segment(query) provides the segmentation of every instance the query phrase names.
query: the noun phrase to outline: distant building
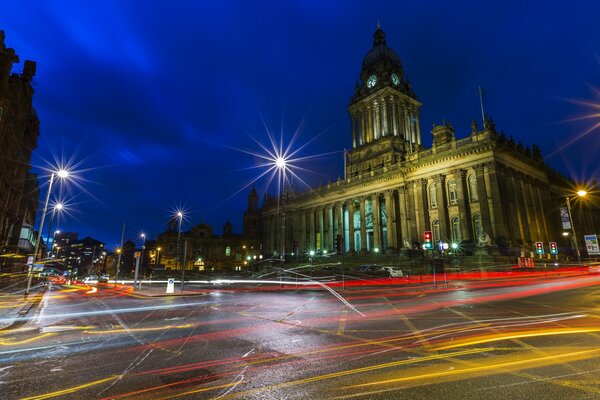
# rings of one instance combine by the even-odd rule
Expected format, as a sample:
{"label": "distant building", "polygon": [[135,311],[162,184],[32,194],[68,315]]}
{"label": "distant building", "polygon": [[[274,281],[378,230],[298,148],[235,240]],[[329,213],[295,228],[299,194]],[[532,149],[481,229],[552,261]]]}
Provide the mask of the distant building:
{"label": "distant building", "polygon": [[[263,250],[270,255],[280,251],[282,231],[281,224],[283,211],[286,218],[284,245],[286,252],[317,250],[364,254],[376,251],[391,254],[404,250],[419,250],[425,231],[432,231],[433,241],[456,242],[467,248],[477,248],[483,252],[503,251],[507,254],[533,250],[533,242],[563,241],[564,246],[570,245],[562,236],[560,207],[565,205],[565,197],[575,194],[574,183],[546,165],[537,145],[526,147],[497,130],[491,118],[486,117],[482,127],[472,121],[471,130],[457,137],[453,126],[445,121],[432,127],[433,145],[429,148],[424,147],[421,139],[420,108],[422,104],[405,74],[399,56],[387,45],[384,33],[379,26],[374,34],[373,46],[364,57],[361,70],[348,109],[351,125],[350,136],[352,147],[347,155],[345,177],[314,190],[292,194],[283,208],[279,197],[269,196],[265,198],[262,213]],[[578,202],[573,211],[578,237],[600,231],[600,211]]]}
{"label": "distant building", "polygon": [[262,258],[260,243],[260,210],[258,206],[258,194],[254,188],[248,196],[248,207],[244,214],[244,225],[242,234],[234,234],[233,225],[228,221],[224,224],[222,236],[214,234],[212,226],[202,223],[194,226],[188,231],[182,232],[179,241],[179,252],[181,256],[178,260],[178,219],[169,220],[168,229],[157,237],[156,254],[149,252],[150,256],[155,256],[159,266],[154,269],[175,270],[181,270],[183,262],[185,245],[187,241],[186,270],[195,271],[232,271],[249,269],[254,262]]}
{"label": "distant building", "polygon": [[13,63],[18,63],[19,59],[14,50],[6,47],[4,31],[0,31],[0,268],[7,265],[7,259],[23,261],[27,253],[32,253],[31,244],[35,245],[35,239],[28,233],[22,233],[22,226],[29,230],[34,224],[38,205],[39,191],[36,175],[29,172],[32,151],[36,148],[39,131],[39,121],[32,103],[34,91],[31,83],[36,71],[36,64],[30,60],[25,61],[22,73],[11,73]]}
{"label": "distant building", "polygon": [[107,252],[104,243],[90,237],[86,237],[80,240],[76,240],[68,243],[56,250],[55,259],[62,260],[68,270],[77,271],[77,275],[81,276],[96,273],[104,268],[104,264],[106,261]]}

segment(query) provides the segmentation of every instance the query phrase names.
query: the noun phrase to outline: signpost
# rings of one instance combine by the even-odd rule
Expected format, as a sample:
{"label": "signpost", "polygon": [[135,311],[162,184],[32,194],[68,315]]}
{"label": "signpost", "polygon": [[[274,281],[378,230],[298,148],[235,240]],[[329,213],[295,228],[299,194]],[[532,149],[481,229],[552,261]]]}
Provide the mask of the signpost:
{"label": "signpost", "polygon": [[134,281],[133,285],[134,289],[134,291],[137,287],[139,270],[141,256],[141,252],[137,251],[134,254],[135,260],[136,260],[135,264]]}
{"label": "signpost", "polygon": [[586,244],[586,248],[588,255],[588,256],[595,255],[600,255],[600,247],[598,239],[598,236],[594,234],[590,235],[584,235],[585,242]]}
{"label": "signpost", "polygon": [[168,278],[167,283],[166,293],[169,294],[174,294],[174,289],[175,279],[173,278]]}

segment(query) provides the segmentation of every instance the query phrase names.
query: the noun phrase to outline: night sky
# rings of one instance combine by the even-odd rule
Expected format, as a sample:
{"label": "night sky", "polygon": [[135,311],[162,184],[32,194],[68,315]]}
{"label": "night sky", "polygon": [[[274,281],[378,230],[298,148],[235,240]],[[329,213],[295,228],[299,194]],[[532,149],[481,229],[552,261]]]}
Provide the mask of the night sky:
{"label": "night sky", "polygon": [[[34,103],[41,121],[40,139],[32,161],[44,184],[49,176],[39,169],[55,158],[73,159],[81,170],[78,184],[52,192],[67,202],[69,212],[62,217],[57,228],[91,235],[113,246],[119,242],[122,221],[127,224],[126,236],[132,238],[143,231],[152,236],[162,231],[177,206],[187,208],[184,229],[202,221],[212,225],[218,234],[228,218],[240,234],[249,188],[239,191],[263,170],[250,168],[261,164],[260,158],[235,150],[262,151],[256,142],[269,143],[264,124],[287,144],[298,129],[297,146],[308,144],[299,155],[330,154],[300,165],[315,172],[303,172],[301,177],[314,186],[343,176],[343,149],[351,146],[350,124],[346,110],[378,20],[386,34],[387,44],[397,52],[421,102],[421,131],[426,147],[431,145],[431,123],[452,122],[458,138],[469,135],[471,119],[481,120],[477,86],[485,88],[485,112],[495,120],[496,127],[526,144],[538,143],[549,165],[579,180],[600,179],[598,130],[590,130],[599,118],[574,119],[599,112],[600,64],[600,1],[496,1],[331,2],[319,1],[202,1],[95,1],[24,1],[4,2],[0,14],[0,28],[6,31],[6,42],[22,59],[14,68],[20,72],[26,58],[37,62]],[[260,194],[276,189],[263,178],[256,185]]]}

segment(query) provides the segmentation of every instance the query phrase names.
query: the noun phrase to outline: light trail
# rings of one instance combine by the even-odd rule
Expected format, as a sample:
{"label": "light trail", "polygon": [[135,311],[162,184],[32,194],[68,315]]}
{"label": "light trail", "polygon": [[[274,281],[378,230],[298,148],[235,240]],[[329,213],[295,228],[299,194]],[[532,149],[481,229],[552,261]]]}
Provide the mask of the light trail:
{"label": "light trail", "polygon": [[489,365],[482,365],[474,367],[460,368],[449,370],[445,369],[437,372],[416,375],[365,383],[341,387],[340,389],[350,389],[380,385],[395,384],[403,382],[422,380],[427,380],[449,376],[458,375],[465,375],[475,373],[491,371],[498,373],[506,373],[506,368],[511,370],[518,369],[539,368],[543,366],[572,361],[592,358],[600,354],[600,349],[590,349],[581,351],[558,354],[546,356],[533,355],[534,358],[521,360],[502,362],[494,362]]}
{"label": "light trail", "polygon": [[20,400],[42,400],[74,393],[80,390],[103,383],[111,381],[119,378],[119,375],[113,375],[106,378],[101,379],[70,388],[57,391],[35,396],[24,398]]}
{"label": "light trail", "polygon": [[600,327],[595,328],[584,328],[572,329],[568,328],[552,329],[534,332],[528,331],[508,333],[491,334],[479,339],[471,340],[459,340],[453,341],[453,344],[437,346],[434,350],[444,350],[456,348],[490,343],[499,341],[517,339],[547,336],[590,333],[600,332]]}

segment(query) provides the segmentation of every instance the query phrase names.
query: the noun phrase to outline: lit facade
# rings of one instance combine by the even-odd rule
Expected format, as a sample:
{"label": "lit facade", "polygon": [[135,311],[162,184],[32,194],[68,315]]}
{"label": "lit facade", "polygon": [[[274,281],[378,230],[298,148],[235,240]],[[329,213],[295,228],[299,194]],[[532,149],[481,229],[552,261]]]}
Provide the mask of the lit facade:
{"label": "lit facade", "polygon": [[[271,196],[265,197],[262,215],[263,249],[268,254],[277,254],[281,248],[281,212],[285,212],[285,252],[333,251],[337,240],[345,252],[364,254],[375,250],[393,254],[404,249],[420,249],[424,231],[432,231],[434,241],[451,241],[489,253],[502,250],[505,254],[527,250],[536,242],[562,241],[559,210],[567,195],[574,194],[572,182],[545,165],[538,146],[526,147],[497,131],[492,118],[486,118],[482,127],[472,122],[470,131],[458,138],[451,124],[446,122],[432,127],[433,145],[426,149],[422,143],[419,117],[421,104],[404,72],[400,59],[386,43],[384,32],[378,27],[374,35],[374,45],[364,58],[360,75],[349,106],[352,148],[346,157],[346,177],[311,191],[292,194],[284,209],[277,206],[278,198]],[[580,203],[573,216],[579,234],[600,232],[599,212]]]}

